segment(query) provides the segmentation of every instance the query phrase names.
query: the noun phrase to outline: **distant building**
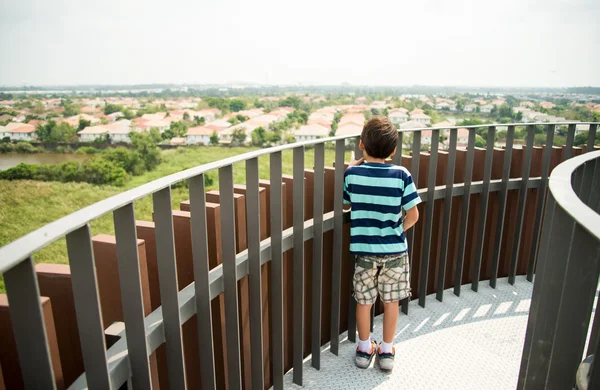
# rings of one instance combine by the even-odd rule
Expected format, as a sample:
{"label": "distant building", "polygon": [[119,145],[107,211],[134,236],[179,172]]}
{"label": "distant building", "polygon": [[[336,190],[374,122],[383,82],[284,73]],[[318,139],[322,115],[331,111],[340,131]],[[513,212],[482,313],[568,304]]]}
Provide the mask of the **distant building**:
{"label": "distant building", "polygon": [[208,128],[204,126],[196,126],[198,127],[189,128],[185,135],[185,143],[188,145],[209,145],[211,136],[215,130]]}
{"label": "distant building", "polygon": [[308,125],[302,126],[298,129],[294,131],[295,139],[300,142],[305,141],[313,140],[321,138],[324,138],[328,136],[331,129],[327,127],[316,124]]}
{"label": "distant building", "polygon": [[480,112],[483,113],[492,113],[490,112],[494,109],[494,105],[490,104],[487,104],[480,107]]}
{"label": "distant building", "polygon": [[464,112],[475,112],[478,106],[479,105],[473,104],[467,104],[469,105],[465,105],[463,109]]}
{"label": "distant building", "polygon": [[430,124],[432,118],[425,114],[418,114],[412,115],[411,113],[410,120],[413,121],[418,122],[422,124],[426,125]]}
{"label": "distant building", "polygon": [[407,110],[402,110],[396,109],[398,110],[393,110],[389,112],[388,116],[392,122],[394,124],[398,126],[400,124],[408,121],[409,117],[407,113]]}
{"label": "distant building", "polygon": [[541,102],[540,105],[540,107],[547,109],[545,110],[550,110],[557,106],[553,103],[547,102]]}
{"label": "distant building", "polygon": [[405,122],[399,125],[399,128],[402,129],[409,129],[422,128],[424,127],[423,123],[417,121],[411,120],[412,121]]}
{"label": "distant building", "polygon": [[3,130],[4,137],[9,137],[13,141],[32,141],[37,138],[36,134],[36,130],[35,126],[27,124],[14,122],[6,125]]}
{"label": "distant building", "polygon": [[533,102],[529,101],[523,101],[521,102],[520,103],[520,107],[524,107],[533,108],[535,107],[535,104]]}

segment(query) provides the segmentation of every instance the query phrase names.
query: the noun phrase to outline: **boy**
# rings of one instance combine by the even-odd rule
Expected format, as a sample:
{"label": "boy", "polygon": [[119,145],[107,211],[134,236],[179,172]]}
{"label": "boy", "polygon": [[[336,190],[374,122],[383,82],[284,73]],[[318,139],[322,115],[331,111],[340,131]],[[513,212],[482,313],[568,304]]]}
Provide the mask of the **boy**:
{"label": "boy", "polygon": [[[353,279],[354,295],[357,303],[356,318],[359,335],[359,341],[356,352],[355,363],[360,368],[367,368],[377,353],[380,369],[388,371],[393,368],[395,351],[392,345],[398,317],[398,302],[410,296],[409,262],[405,232],[417,222],[419,215],[416,205],[421,202],[409,171],[403,167],[385,163],[386,158],[395,155],[398,138],[397,130],[387,117],[378,116],[372,118],[364,127],[360,137],[360,147],[364,157],[351,163],[345,173],[344,190],[344,204],[351,204],[351,232],[350,251],[356,260],[356,267]],[[384,303],[383,342],[377,346],[376,341],[370,338],[370,309],[376,300],[378,294]],[[402,219],[402,208],[406,214]]]}

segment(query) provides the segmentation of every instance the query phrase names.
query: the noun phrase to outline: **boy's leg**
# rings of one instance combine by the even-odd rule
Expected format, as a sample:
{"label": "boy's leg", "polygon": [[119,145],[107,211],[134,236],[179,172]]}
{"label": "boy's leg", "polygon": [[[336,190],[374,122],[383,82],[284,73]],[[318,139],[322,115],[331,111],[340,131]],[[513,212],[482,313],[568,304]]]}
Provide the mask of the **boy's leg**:
{"label": "boy's leg", "polygon": [[[356,319],[358,331],[359,339],[361,341],[366,341],[370,339],[370,321],[371,317],[370,313],[372,305],[357,304],[356,311]],[[365,352],[369,352],[366,349]]]}
{"label": "boy's leg", "polygon": [[359,256],[357,260],[353,281],[354,293],[354,297],[357,303],[356,314],[357,324],[359,335],[359,341],[356,353],[355,364],[361,368],[368,368],[375,354],[376,344],[370,339],[370,310],[377,297],[377,270],[373,263]]}
{"label": "boy's leg", "polygon": [[383,333],[383,342],[392,345],[396,329],[398,318],[398,313],[399,301],[384,303]]}
{"label": "boy's leg", "polygon": [[409,275],[409,263],[407,254],[403,254],[397,257],[385,260],[381,271],[378,278],[378,288],[381,298],[384,303],[383,334],[383,341],[378,350],[379,361],[380,367],[384,370],[391,370],[394,365],[394,360],[395,352],[393,346],[393,341],[397,325],[399,301],[410,296]]}

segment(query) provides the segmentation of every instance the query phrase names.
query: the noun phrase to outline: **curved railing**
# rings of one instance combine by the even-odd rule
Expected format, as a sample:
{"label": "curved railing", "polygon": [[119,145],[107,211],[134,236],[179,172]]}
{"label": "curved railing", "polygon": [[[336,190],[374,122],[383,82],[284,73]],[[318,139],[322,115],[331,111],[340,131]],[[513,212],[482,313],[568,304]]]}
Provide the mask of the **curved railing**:
{"label": "curved railing", "polygon": [[[347,285],[351,271],[341,260],[348,255],[344,244],[344,223],[349,218],[342,206],[342,190],[346,147],[349,141],[358,141],[355,135],[291,144],[252,152],[189,169],[157,180],[94,204],[31,233],[0,249],[0,272],[4,272],[14,334],[24,381],[27,388],[53,388],[55,381],[39,299],[39,292],[32,254],[66,235],[74,300],[85,372],[71,387],[117,388],[130,379],[134,388],[150,388],[152,379],[147,357],[163,344],[167,344],[168,382],[171,388],[184,388],[185,378],[181,326],[198,312],[198,339],[203,348],[199,368],[203,388],[216,388],[211,305],[214,299],[223,294],[225,366],[229,388],[241,388],[243,380],[240,353],[238,281],[248,275],[251,360],[245,361],[252,373],[248,387],[259,388],[272,384],[281,389],[284,367],[283,252],[293,251],[293,348],[294,382],[302,384],[302,358],[311,353],[313,366],[319,369],[322,340],[323,266],[324,233],[332,231],[330,335],[337,335],[347,327],[350,340],[355,338],[354,303],[342,286]],[[576,123],[508,125],[502,161],[493,158],[496,127],[505,125],[469,126],[466,151],[458,150],[458,127],[448,128],[448,153],[438,153],[440,128],[402,130],[393,163],[408,165],[425,203],[421,231],[410,230],[408,236],[411,259],[415,258],[412,281],[421,306],[425,306],[427,292],[437,292],[437,299],[443,300],[443,289],[453,285],[456,296],[460,294],[461,285],[468,281],[476,292],[481,280],[488,278],[494,288],[498,276],[505,272],[513,284],[516,273],[527,273],[529,280],[533,279],[549,172],[552,166],[572,155]],[[114,216],[117,258],[125,326],[120,338],[107,352],[97,279],[89,222],[111,212]],[[161,306],[145,318],[143,303],[133,202],[149,194],[153,196]],[[177,284],[171,199],[171,186],[183,180],[189,183],[194,282],[180,290]],[[210,269],[204,174],[217,169],[219,175],[222,264]],[[233,163],[246,163],[247,250],[236,252]],[[271,375],[266,378],[264,363],[268,352],[263,350],[263,313],[261,287],[261,265],[270,263],[271,356]],[[282,151],[293,150],[292,226],[284,230],[283,219]],[[313,245],[311,283],[311,348],[303,350],[305,327],[305,305],[304,244],[310,239]],[[314,147],[313,218],[305,220],[306,203],[304,160],[306,147]],[[258,156],[270,155],[270,203],[267,210],[260,210]],[[511,173],[515,126],[526,126],[527,131],[520,178]],[[528,193],[538,198],[531,224],[529,254],[524,254],[520,245],[528,203]],[[507,217],[507,199],[511,190],[519,190],[518,211],[510,232],[504,227]],[[331,187],[325,181],[325,145],[334,142],[335,146],[335,165]],[[567,145],[558,156],[553,146],[556,125],[568,125]],[[542,151],[534,148],[535,125],[546,125],[546,144]],[[270,238],[261,239],[260,213],[269,212]],[[477,129],[485,129],[487,141],[485,151],[474,148]],[[432,131],[429,153],[421,155],[421,132]],[[403,137],[412,133],[412,157],[402,156]],[[455,197],[460,197],[458,230],[450,224],[456,217],[451,206]],[[593,149],[597,123],[589,123],[588,151]],[[542,153],[539,176],[531,177],[532,160]],[[487,225],[494,228],[493,243],[485,238],[488,214],[496,218]],[[326,210],[323,199],[333,190],[333,210]],[[469,217],[471,198],[475,195],[477,200],[476,215]],[[493,210],[487,210],[491,192],[499,195]],[[501,245],[508,236],[512,236],[510,252],[505,252]],[[337,355],[339,337],[331,337],[331,351]],[[471,232],[470,219],[476,220],[478,230]],[[464,171],[457,170],[459,155],[464,163]],[[482,168],[476,162],[476,155],[482,157]],[[485,247],[485,257],[492,255],[489,264],[483,260]],[[434,204],[443,201],[443,212]],[[438,173],[438,166],[444,166],[446,172]],[[401,310],[408,312],[407,300]],[[442,155],[446,165],[439,165]]]}
{"label": "curved railing", "polygon": [[[519,388],[526,389],[551,388],[572,388],[576,382],[576,374],[583,357],[595,355],[600,345],[600,310],[592,310],[597,293],[600,270],[600,150],[573,158],[557,166],[550,177],[548,197],[538,265],[535,280],[519,380]],[[600,389],[600,359],[588,359],[584,367],[591,367],[590,374],[578,378],[578,389]]]}

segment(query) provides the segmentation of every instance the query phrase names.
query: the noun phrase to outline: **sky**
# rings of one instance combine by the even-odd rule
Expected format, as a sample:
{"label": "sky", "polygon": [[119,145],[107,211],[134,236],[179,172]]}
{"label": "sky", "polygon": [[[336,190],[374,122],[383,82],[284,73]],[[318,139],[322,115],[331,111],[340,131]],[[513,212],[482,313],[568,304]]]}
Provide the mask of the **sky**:
{"label": "sky", "polygon": [[222,84],[241,82],[275,85],[284,84],[336,85],[340,84],[405,86],[416,85],[445,86],[548,87],[600,86],[600,0],[466,0],[462,1],[438,0],[306,0],[293,2],[277,0],[197,0],[193,1],[173,0],[3,0],[0,4],[0,86],[109,84],[118,85],[165,83],[190,84]]}

